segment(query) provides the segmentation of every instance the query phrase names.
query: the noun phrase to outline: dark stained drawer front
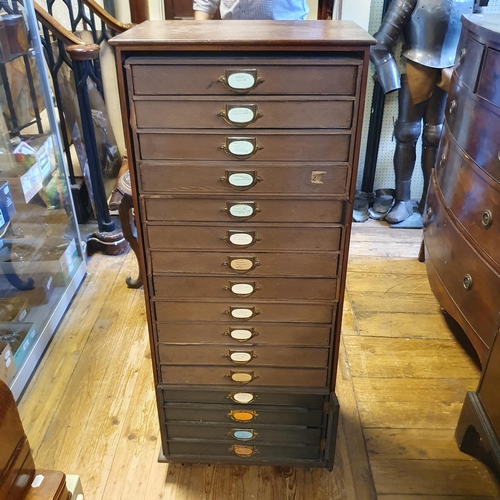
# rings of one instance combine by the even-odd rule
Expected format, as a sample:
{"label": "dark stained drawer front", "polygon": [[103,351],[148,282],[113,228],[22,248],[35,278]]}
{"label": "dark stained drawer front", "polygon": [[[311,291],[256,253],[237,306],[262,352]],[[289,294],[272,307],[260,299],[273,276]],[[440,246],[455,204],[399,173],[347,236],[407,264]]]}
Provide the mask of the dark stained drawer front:
{"label": "dark stained drawer front", "polygon": [[453,84],[452,80],[446,113],[446,120],[449,128],[460,148],[470,156],[472,160],[500,183],[500,142],[498,138],[498,130],[500,130],[500,108],[496,108],[485,100],[471,94],[466,88],[457,83]]}
{"label": "dark stained drawer front", "polygon": [[151,131],[139,131],[137,135],[139,144],[140,159],[147,160],[209,160],[222,161],[230,159],[238,161],[250,158],[261,161],[324,161],[345,162],[349,160],[351,140],[350,133],[334,133],[317,130],[312,132],[302,131],[270,132],[256,131],[254,135],[246,131],[236,131],[224,134],[217,131],[190,131],[182,132],[175,130],[170,130],[162,133]]}
{"label": "dark stained drawer front", "polygon": [[139,186],[142,193],[197,194],[226,194],[245,193],[246,195],[265,194],[309,195],[313,194],[326,195],[346,195],[348,179],[348,166],[345,164],[293,162],[281,165],[245,161],[242,165],[229,162],[160,162],[144,161],[139,163]]}
{"label": "dark stained drawer front", "polygon": [[454,69],[459,79],[473,92],[475,93],[479,69],[481,65],[484,49],[484,45],[475,40],[468,35],[466,29],[461,32],[460,40],[458,46],[456,64]]}
{"label": "dark stained drawer front", "polygon": [[236,390],[232,387],[225,390],[214,390],[195,388],[191,386],[178,387],[172,388],[167,386],[162,388],[163,401],[173,403],[177,402],[194,403],[232,403],[232,408],[241,407],[245,407],[252,404],[281,406],[302,406],[323,408],[326,396],[321,394],[301,393],[294,393],[289,390],[286,393],[266,390],[263,388],[256,390],[252,389],[248,390],[244,388],[240,390]]}
{"label": "dark stained drawer front", "polygon": [[331,300],[336,299],[337,279],[321,279],[285,278],[281,279],[273,278],[257,278],[252,280],[244,279],[229,279],[225,277],[195,277],[163,276],[153,275],[153,287],[155,296],[159,298],[191,298],[208,297],[220,299],[235,298],[239,300],[245,297],[249,300],[258,299],[279,299],[283,298]]}
{"label": "dark stained drawer front", "polygon": [[324,415],[323,408],[289,407],[250,405],[244,407],[230,404],[220,405],[167,403],[163,408],[165,419],[167,423],[174,421],[199,421],[237,425],[241,425],[249,427],[254,424],[289,425],[297,425],[311,427],[322,427]]}
{"label": "dark stained drawer front", "polygon": [[465,156],[463,156],[453,140],[446,131],[441,142],[438,158],[443,154],[447,156],[447,161],[442,163],[438,162],[436,169],[437,178],[446,203],[464,227],[491,259],[500,266],[500,255],[499,251],[500,231],[500,184],[487,175]]}
{"label": "dark stained drawer front", "polygon": [[316,128],[349,129],[352,124],[354,102],[350,100],[335,100],[331,97],[279,97],[275,98],[261,97],[257,99],[252,97],[234,98],[191,98],[180,100],[177,96],[172,98],[136,98],[134,103],[136,123],[137,128],[198,129],[226,128],[239,130],[243,127],[249,129],[273,128],[294,129]]}
{"label": "dark stained drawer front", "polygon": [[161,221],[224,222],[232,224],[251,222],[308,222],[341,223],[344,217],[344,202],[340,200],[321,200],[253,198],[249,193],[245,198],[227,197],[227,199],[201,199],[174,197],[143,198],[147,221]]}
{"label": "dark stained drawer front", "polygon": [[197,439],[219,441],[226,441],[232,444],[241,443],[249,443],[252,445],[268,442],[298,444],[307,444],[319,446],[321,437],[321,428],[313,428],[302,426],[276,426],[255,424],[250,427],[249,426],[241,427],[237,423],[221,425],[197,422],[170,422],[167,426],[167,435],[169,440],[189,439],[187,440]]}
{"label": "dark stained drawer front", "polygon": [[129,59],[126,64],[131,66],[131,75],[129,76],[134,94],[139,95],[234,95],[246,90],[250,94],[255,95],[276,94],[274,95],[297,94],[355,95],[358,73],[361,63],[353,59],[341,59],[326,61],[319,58],[293,59],[284,60],[265,58],[254,59],[250,58],[227,59],[224,63],[215,59],[193,59],[183,56],[182,60],[156,58],[145,64],[136,59]]}
{"label": "dark stained drawer front", "polygon": [[249,304],[242,304],[235,300],[234,301],[212,302],[191,301],[179,302],[157,301],[153,303],[157,321],[163,322],[168,321],[178,322],[191,321],[219,321],[235,323],[243,320],[250,325],[255,323],[266,322],[298,322],[331,324],[335,306],[328,304],[318,304],[314,303],[306,304],[289,302],[285,304],[271,301],[261,302],[255,301]]}
{"label": "dark stained drawer front", "polygon": [[277,347],[258,346],[254,347],[234,346],[214,346],[206,345],[201,347],[197,345],[174,345],[158,344],[158,350],[160,363],[171,365],[219,365],[234,368],[244,367],[255,368],[263,366],[278,367],[287,366],[294,367],[327,367],[328,361],[328,348],[285,347],[281,346]]}
{"label": "dark stained drawer front", "polygon": [[156,327],[157,340],[162,343],[225,344],[232,343],[235,347],[256,345],[291,345],[314,346],[328,346],[330,341],[330,325],[282,323],[261,323],[257,326],[250,326],[246,323],[234,322],[230,324],[218,322],[204,323],[169,323],[157,322]]}
{"label": "dark stained drawer front", "polygon": [[265,445],[261,444],[257,445],[240,443],[236,444],[226,443],[227,444],[200,441],[198,442],[184,441],[181,440],[177,441],[169,441],[168,444],[169,453],[174,456],[186,456],[193,455],[193,457],[219,457],[229,458],[233,461],[240,461],[244,464],[245,460],[257,461],[263,461],[264,464],[266,460],[280,461],[291,460],[319,460],[323,453],[320,449],[319,445],[287,445],[271,444]]}
{"label": "dark stained drawer front", "polygon": [[444,286],[464,317],[487,346],[491,346],[495,332],[498,327],[498,297],[500,297],[500,277],[480,258],[472,247],[463,239],[454,222],[447,215],[441,201],[437,185],[433,185],[428,202],[426,237],[427,253]]}
{"label": "dark stained drawer front", "polygon": [[[319,369],[307,368],[274,368],[260,367],[255,369],[245,368],[232,369],[227,367],[209,366],[181,366],[161,365],[160,370],[160,382],[166,384],[224,385],[232,384],[236,387],[252,387],[265,386],[272,387],[277,386],[300,387],[326,387],[328,370],[324,368]],[[285,424],[281,421],[274,423]],[[301,423],[299,422],[287,422],[290,423]]]}
{"label": "dark stained drawer front", "polygon": [[486,54],[486,57],[477,90],[478,95],[484,98],[496,106],[500,108],[500,88],[498,83],[500,80],[500,51],[489,47]]}
{"label": "dark stained drawer front", "polygon": [[244,224],[229,224],[225,225],[212,223],[199,224],[171,225],[156,223],[148,224],[145,231],[148,245],[150,250],[173,249],[185,249],[209,251],[243,252],[248,253],[250,249],[256,251],[272,250],[276,252],[283,251],[309,251],[328,252],[340,250],[342,233],[342,228],[330,225],[303,227],[297,226],[254,224],[248,222]]}
{"label": "dark stained drawer front", "polygon": [[291,276],[337,277],[338,253],[259,253],[255,252],[244,254],[189,252],[163,252],[157,251],[151,253],[152,268],[158,273],[167,272],[171,274],[199,274],[222,275],[234,277],[243,276],[249,277],[264,276]]}

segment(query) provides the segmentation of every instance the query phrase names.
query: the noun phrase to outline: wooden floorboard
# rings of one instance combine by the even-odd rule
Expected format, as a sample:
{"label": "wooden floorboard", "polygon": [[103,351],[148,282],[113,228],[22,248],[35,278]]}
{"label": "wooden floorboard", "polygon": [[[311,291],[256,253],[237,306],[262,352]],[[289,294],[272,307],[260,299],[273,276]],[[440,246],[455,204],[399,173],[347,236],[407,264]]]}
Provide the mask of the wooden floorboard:
{"label": "wooden floorboard", "polygon": [[466,392],[475,389],[480,375],[479,366],[464,337],[453,322],[443,314],[428,285],[424,264],[417,261],[422,235],[420,230],[395,230],[380,222],[371,221],[353,226],[336,391],[341,409],[334,470],[244,466],[170,465],[158,462],[160,443],[142,290],[127,289],[124,277],[138,273],[133,253],[116,257],[96,254],[88,260],[88,274],[18,405],[38,468],[60,469],[69,474],[80,474],[87,500],[487,500],[500,499],[499,486],[488,469],[480,462],[458,450],[453,433]]}

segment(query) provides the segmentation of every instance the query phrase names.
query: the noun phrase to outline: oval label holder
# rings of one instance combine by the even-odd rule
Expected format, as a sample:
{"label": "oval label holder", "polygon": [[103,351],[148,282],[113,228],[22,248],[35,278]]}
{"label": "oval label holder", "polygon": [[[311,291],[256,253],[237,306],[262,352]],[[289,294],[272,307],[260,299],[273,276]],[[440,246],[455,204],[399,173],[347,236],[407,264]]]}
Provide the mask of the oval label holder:
{"label": "oval label holder", "polygon": [[241,272],[243,273],[251,270],[260,264],[255,260],[255,257],[235,257],[229,256],[227,260],[226,265],[231,269],[235,271]]}
{"label": "oval label holder", "polygon": [[242,232],[228,231],[226,237],[228,242],[232,245],[236,247],[248,247],[252,245],[256,240],[256,235],[254,231],[250,232]]}
{"label": "oval label holder", "polygon": [[230,328],[227,334],[233,339],[242,342],[249,340],[255,336],[256,336],[256,332],[254,332],[253,328],[247,329],[238,329],[240,328],[234,329]]}
{"label": "oval label holder", "polygon": [[232,429],[229,434],[231,436],[235,439],[242,441],[249,441],[257,437],[259,433],[256,433],[254,429]]}
{"label": "oval label holder", "polygon": [[252,410],[230,410],[228,417],[229,417],[233,420],[241,422],[248,422],[254,420],[258,415],[256,411]]}
{"label": "oval label holder", "polygon": [[252,446],[233,445],[228,449],[231,451],[236,455],[243,458],[250,457],[255,454],[258,453],[256,448]]}
{"label": "oval label holder", "polygon": [[229,207],[229,214],[234,217],[237,218],[248,218],[254,215],[254,207],[250,205],[246,204],[234,204]]}
{"label": "oval label holder", "polygon": [[253,351],[251,352],[229,351],[228,356],[231,361],[236,364],[246,364],[250,362],[254,357]]}
{"label": "oval label holder", "polygon": [[233,318],[240,319],[249,319],[253,317],[254,315],[254,310],[246,308],[232,308],[231,306],[230,313]]}
{"label": "oval label holder", "polygon": [[238,383],[245,384],[250,382],[256,378],[257,378],[254,374],[254,372],[237,372],[231,371],[228,375],[229,378],[233,381]]}
{"label": "oval label holder", "polygon": [[248,156],[254,153],[255,147],[255,142],[249,141],[251,140],[247,140],[241,139],[243,140],[238,140],[228,141],[227,145],[228,151],[232,154],[236,156]]}
{"label": "oval label holder", "polygon": [[227,176],[228,182],[231,186],[240,188],[245,187],[249,187],[253,185],[255,181],[254,175],[250,173],[243,172],[239,173],[240,172],[234,172],[236,173],[231,173]]}
{"label": "oval label holder", "polygon": [[250,72],[235,72],[227,75],[227,83],[230,88],[237,90],[249,90],[255,86],[256,82],[256,72],[251,74]]}
{"label": "oval label holder", "polygon": [[254,293],[255,289],[255,285],[251,283],[231,283],[230,287],[230,291],[233,293],[237,295],[250,295]]}
{"label": "oval label holder", "polygon": [[246,404],[250,403],[255,399],[255,395],[252,393],[240,392],[236,392],[238,393],[233,393],[229,395],[229,398],[233,400],[235,402],[242,404]]}
{"label": "oval label holder", "polygon": [[226,114],[229,121],[235,124],[248,124],[254,121],[256,115],[255,111],[255,107],[245,106],[238,107],[226,106]]}

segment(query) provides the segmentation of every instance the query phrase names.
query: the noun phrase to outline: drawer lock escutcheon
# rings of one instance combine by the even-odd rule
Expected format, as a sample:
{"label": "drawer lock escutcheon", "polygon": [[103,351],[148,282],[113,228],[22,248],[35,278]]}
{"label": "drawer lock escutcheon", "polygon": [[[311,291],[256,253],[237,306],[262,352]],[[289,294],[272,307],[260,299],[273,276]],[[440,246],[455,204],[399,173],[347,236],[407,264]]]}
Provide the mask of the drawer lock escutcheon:
{"label": "drawer lock escutcheon", "polygon": [[225,142],[221,145],[221,149],[232,156],[239,159],[244,159],[248,158],[257,153],[257,151],[262,150],[264,146],[258,145],[256,137],[226,137]]}
{"label": "drawer lock escutcheon", "polygon": [[225,104],[222,110],[218,113],[228,124],[239,127],[244,127],[255,122],[258,119],[263,116],[262,113],[258,109],[257,105],[253,104],[243,104],[237,105]]}
{"label": "drawer lock escutcheon", "polygon": [[489,228],[491,226],[492,222],[492,212],[489,210],[485,210],[482,215],[482,224],[485,229]]}
{"label": "drawer lock escutcheon", "polygon": [[258,182],[262,181],[262,177],[258,176],[256,170],[248,171],[232,171],[226,170],[225,175],[220,178],[224,182],[232,188],[239,191],[244,191],[249,189],[256,185]]}
{"label": "drawer lock escutcheon", "polygon": [[240,94],[246,93],[254,89],[259,85],[265,81],[258,73],[258,69],[225,69],[224,74],[218,78],[218,82],[222,83],[226,88],[233,92]]}
{"label": "drawer lock escutcheon", "polygon": [[224,333],[225,336],[228,336],[235,340],[241,343],[246,342],[259,335],[253,328],[233,328],[229,327]]}
{"label": "drawer lock escutcheon", "polygon": [[228,350],[225,355],[232,363],[239,365],[245,365],[251,362],[252,360],[258,358],[253,351],[234,351]]}
{"label": "drawer lock escutcheon", "polygon": [[254,371],[248,372],[243,372],[235,371],[231,370],[227,375],[228,378],[234,382],[236,382],[242,384],[247,384],[260,377],[257,376]]}
{"label": "drawer lock escutcheon", "polygon": [[471,275],[470,274],[466,274],[463,279],[463,285],[466,290],[471,290],[473,284],[473,280]]}

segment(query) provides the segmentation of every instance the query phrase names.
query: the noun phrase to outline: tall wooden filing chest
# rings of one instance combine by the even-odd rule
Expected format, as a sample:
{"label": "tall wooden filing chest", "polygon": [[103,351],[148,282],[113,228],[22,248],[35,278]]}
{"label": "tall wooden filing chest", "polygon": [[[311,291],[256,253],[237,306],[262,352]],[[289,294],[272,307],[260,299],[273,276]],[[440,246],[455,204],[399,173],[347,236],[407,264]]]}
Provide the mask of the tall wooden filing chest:
{"label": "tall wooden filing chest", "polygon": [[374,40],[354,23],[323,21],[280,22],[264,21],[148,21],[114,38],[127,137],[143,277],[162,439],[162,459],[171,462],[278,464],[332,467],[339,408],[334,391],[351,220],[369,49]]}

